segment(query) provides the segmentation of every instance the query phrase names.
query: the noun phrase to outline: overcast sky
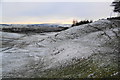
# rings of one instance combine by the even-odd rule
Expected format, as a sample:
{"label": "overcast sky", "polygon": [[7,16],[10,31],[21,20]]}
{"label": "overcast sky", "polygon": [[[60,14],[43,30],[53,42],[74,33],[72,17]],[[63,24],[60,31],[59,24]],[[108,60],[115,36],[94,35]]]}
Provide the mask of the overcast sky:
{"label": "overcast sky", "polygon": [[[111,0],[107,0],[107,2],[95,2],[92,0],[93,2],[86,1],[86,2],[79,2],[38,2],[38,0],[34,0],[32,3],[33,0],[27,0],[23,2],[16,2],[19,1],[23,1],[21,0],[16,0],[18,1],[12,0],[4,0],[2,3],[2,15],[0,15],[0,18],[2,18],[2,23],[8,23],[25,24],[31,24],[38,23],[36,24],[43,23],[71,23],[73,19],[82,20],[86,19],[93,20],[98,20],[98,19],[110,17],[110,15],[114,15],[115,14],[111,14],[113,8],[110,6],[112,1]],[[102,1],[104,0],[99,0]]]}

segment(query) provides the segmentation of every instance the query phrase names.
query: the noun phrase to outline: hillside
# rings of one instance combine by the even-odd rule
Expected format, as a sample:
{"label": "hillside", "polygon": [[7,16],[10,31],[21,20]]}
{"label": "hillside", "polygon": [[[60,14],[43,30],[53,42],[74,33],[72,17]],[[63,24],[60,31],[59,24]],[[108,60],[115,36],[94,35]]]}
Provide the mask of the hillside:
{"label": "hillside", "polygon": [[[88,77],[95,78],[105,78],[110,77],[114,78],[119,77],[118,75],[119,67],[118,65],[119,55],[120,33],[120,20],[100,20],[93,23],[77,26],[68,29],[64,31],[58,32],[54,32],[41,34],[29,35],[24,34],[12,33],[3,32],[2,38],[3,42],[2,52],[3,54],[3,76],[4,78],[9,77],[7,78],[16,77],[35,77],[42,78],[40,77],[53,78],[90,78]],[[13,36],[17,36],[15,37],[10,37],[10,35]]]}

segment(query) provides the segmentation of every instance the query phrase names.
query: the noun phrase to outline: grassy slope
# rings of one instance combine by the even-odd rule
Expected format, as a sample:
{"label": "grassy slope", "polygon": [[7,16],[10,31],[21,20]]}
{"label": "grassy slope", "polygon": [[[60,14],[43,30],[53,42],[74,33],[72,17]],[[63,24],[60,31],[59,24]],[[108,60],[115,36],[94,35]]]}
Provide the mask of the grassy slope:
{"label": "grassy slope", "polygon": [[[109,54],[105,53],[107,54],[96,54],[92,55],[87,59],[77,60],[75,64],[70,65],[66,67],[54,69],[50,69],[43,72],[45,73],[40,77],[53,78],[87,78],[85,77],[94,78],[106,78],[108,77],[117,78],[119,77],[117,73],[118,73],[118,61],[117,61],[118,59],[116,55],[118,54],[115,55],[115,53],[113,54],[114,53]],[[114,74],[116,75],[113,75]]]}
{"label": "grassy slope", "polygon": [[[88,77],[93,78],[108,78],[106,77],[113,78],[118,78],[118,77],[120,78],[118,75],[118,52],[104,53],[99,52],[99,53],[94,54],[88,57],[87,59],[75,60],[75,63],[67,66],[65,67],[61,67],[54,69],[48,69],[42,72],[41,70],[40,73],[37,67],[37,70],[33,76],[36,77],[42,78],[40,77],[47,78],[84,78]],[[119,44],[119,39],[120,41],[119,37],[118,40],[114,39],[110,41],[112,42],[109,42],[101,46],[102,47],[106,46],[111,47],[116,49],[118,47],[119,49],[119,45],[116,44]]]}
{"label": "grassy slope", "polygon": [[109,47],[115,50],[116,51],[114,51],[110,53],[106,53],[108,52],[104,53],[100,52],[94,54],[90,56],[86,59],[83,59],[75,60],[75,63],[72,64],[65,67],[61,67],[54,69],[49,69],[37,74],[36,77],[54,78],[120,78],[119,73],[119,67],[118,69],[119,62],[118,64],[119,53],[120,37],[118,36],[117,36],[112,39],[109,40],[104,44],[99,47]]}

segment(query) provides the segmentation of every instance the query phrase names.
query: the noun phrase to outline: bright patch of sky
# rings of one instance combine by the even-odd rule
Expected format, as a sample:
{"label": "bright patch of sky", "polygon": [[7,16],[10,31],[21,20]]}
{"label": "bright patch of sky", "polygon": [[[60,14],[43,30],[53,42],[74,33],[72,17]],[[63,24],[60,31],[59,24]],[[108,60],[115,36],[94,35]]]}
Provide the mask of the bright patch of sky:
{"label": "bright patch of sky", "polygon": [[[61,23],[65,24],[72,23],[73,18],[74,19],[81,20],[87,19],[92,20],[98,20],[98,19],[110,17],[112,14],[112,16],[116,15],[112,12],[113,7],[110,6],[113,0],[88,0],[81,0],[81,2],[76,2],[79,0],[74,0],[74,2],[70,1],[72,2],[54,2],[54,0],[44,0],[44,2],[43,3],[42,0],[24,0],[2,0],[2,8],[0,8],[2,13],[2,17],[0,14],[0,18],[2,18],[2,22],[0,23],[7,23],[28,24],[37,23],[35,24],[44,23]],[[50,2],[45,2],[46,1],[52,1]],[[20,1],[22,2],[19,2]]]}
{"label": "bright patch of sky", "polygon": [[112,2],[114,0],[1,0],[4,2]]}

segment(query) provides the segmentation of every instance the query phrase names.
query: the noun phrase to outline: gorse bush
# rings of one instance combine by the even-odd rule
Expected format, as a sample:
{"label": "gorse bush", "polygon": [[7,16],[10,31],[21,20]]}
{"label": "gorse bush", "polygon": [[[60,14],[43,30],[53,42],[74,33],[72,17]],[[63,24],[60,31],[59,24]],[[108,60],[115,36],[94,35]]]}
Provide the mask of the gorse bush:
{"label": "gorse bush", "polygon": [[82,20],[84,21],[77,22],[72,24],[71,27],[80,25],[85,24],[92,23],[94,21],[90,20],[91,21],[87,20]]}

